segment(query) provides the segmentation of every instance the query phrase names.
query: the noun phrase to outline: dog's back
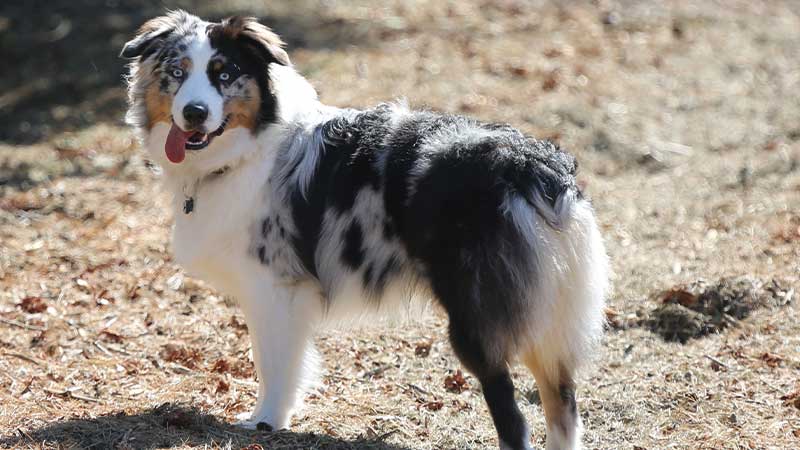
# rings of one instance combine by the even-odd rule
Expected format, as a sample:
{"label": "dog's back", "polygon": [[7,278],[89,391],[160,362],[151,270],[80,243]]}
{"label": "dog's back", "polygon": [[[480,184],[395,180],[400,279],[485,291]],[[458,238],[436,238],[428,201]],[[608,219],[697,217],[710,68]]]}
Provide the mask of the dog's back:
{"label": "dog's back", "polygon": [[[451,342],[462,361],[481,381],[488,393],[508,389],[506,364],[520,356],[536,375],[545,392],[556,392],[545,403],[563,423],[549,432],[558,445],[575,446],[579,432],[579,419],[572,409],[574,372],[587,357],[602,329],[602,306],[607,280],[606,257],[591,207],[576,185],[574,158],[551,143],[530,138],[507,125],[486,124],[464,117],[412,111],[391,103],[364,112],[344,111],[306,132],[318,135],[300,152],[287,147],[273,179],[274,191],[291,200],[285,210],[275,209],[271,220],[294,224],[293,245],[306,275],[320,281],[328,311],[356,311],[383,306],[396,298],[395,291],[410,292],[420,285],[429,289],[449,314]],[[498,393],[489,403],[503,438],[502,424],[512,420],[504,438],[515,449],[525,427],[508,396]]]}

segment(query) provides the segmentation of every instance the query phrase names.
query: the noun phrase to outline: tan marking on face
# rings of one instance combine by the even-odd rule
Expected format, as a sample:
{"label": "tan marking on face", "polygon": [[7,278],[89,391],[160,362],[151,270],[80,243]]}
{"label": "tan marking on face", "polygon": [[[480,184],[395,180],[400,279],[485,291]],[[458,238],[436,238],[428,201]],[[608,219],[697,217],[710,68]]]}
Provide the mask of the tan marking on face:
{"label": "tan marking on face", "polygon": [[224,93],[226,98],[224,110],[225,116],[230,115],[230,120],[227,128],[232,129],[238,127],[242,127],[254,130],[257,123],[257,119],[260,108],[261,98],[258,86],[254,79],[248,78],[239,85],[239,80],[229,87],[225,89]]}
{"label": "tan marking on face", "polygon": [[164,93],[160,91],[157,80],[153,80],[148,86],[145,92],[145,103],[149,128],[152,128],[156,123],[160,122],[171,123],[171,108],[172,96]]}
{"label": "tan marking on face", "polygon": [[187,57],[184,57],[180,60],[179,65],[184,72],[188,74],[191,71],[192,65],[191,59]]}

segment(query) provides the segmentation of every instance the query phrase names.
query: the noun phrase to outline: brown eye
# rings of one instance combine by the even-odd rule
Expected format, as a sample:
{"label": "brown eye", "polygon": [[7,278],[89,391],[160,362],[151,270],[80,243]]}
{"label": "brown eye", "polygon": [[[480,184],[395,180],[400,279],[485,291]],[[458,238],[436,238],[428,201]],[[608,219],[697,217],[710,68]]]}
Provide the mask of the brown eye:
{"label": "brown eye", "polygon": [[172,76],[176,78],[182,78],[184,74],[183,70],[178,68],[177,68],[172,71]]}
{"label": "brown eye", "polygon": [[227,81],[230,79],[230,75],[226,72],[223,72],[219,74],[219,79],[222,81]]}

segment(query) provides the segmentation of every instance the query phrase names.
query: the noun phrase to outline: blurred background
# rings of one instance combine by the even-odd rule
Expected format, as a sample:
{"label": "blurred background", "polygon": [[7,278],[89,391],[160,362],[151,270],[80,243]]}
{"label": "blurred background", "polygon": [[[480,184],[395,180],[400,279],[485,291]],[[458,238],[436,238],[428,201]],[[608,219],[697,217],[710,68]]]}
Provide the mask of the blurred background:
{"label": "blurred background", "polygon": [[[366,27],[358,24],[351,24],[335,16],[319,17],[315,10],[326,7],[323,2],[299,1],[295,2],[241,1],[204,2],[198,1],[91,0],[59,1],[5,1],[0,8],[0,56],[15,65],[3,71],[0,102],[0,140],[18,144],[33,143],[63,131],[73,131],[101,122],[120,124],[125,105],[125,95],[121,81],[125,71],[125,61],[117,57],[124,44],[145,21],[172,9],[184,8],[205,18],[217,20],[228,15],[238,14],[258,16],[266,23],[279,29],[292,48],[332,48],[356,42]],[[368,8],[368,2],[363,2],[362,8]]]}
{"label": "blurred background", "polygon": [[[304,0],[287,1],[4,0],[0,8],[0,446],[195,447],[226,445],[296,448],[487,448],[497,444],[476,380],[464,374],[446,342],[444,317],[436,311],[408,328],[377,325],[365,331],[326,331],[316,339],[327,371],[288,433],[245,433],[227,424],[253,404],[253,375],[246,330],[234,302],[184,273],[172,262],[169,250],[170,213],[155,172],[124,123],[126,62],[116,55],[143,22],[170,9],[183,8],[212,21],[233,14],[255,15],[285,38],[294,67],[312,81],[326,104],[360,107],[404,97],[412,105],[512,124],[535,136],[552,139],[577,156],[581,166],[579,182],[596,207],[615,273],[607,312],[609,327],[595,366],[585,374],[578,394],[589,448],[797,448],[800,441],[800,328],[796,296],[800,258],[800,2],[789,0],[565,0]],[[520,403],[531,425],[535,445],[544,445],[544,422],[534,382],[522,369],[514,368]]]}

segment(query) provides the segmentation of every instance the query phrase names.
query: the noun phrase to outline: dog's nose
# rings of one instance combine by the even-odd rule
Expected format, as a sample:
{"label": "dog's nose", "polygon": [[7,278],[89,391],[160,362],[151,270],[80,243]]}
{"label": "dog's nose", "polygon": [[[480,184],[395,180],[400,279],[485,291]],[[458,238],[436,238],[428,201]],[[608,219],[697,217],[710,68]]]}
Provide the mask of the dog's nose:
{"label": "dog's nose", "polygon": [[200,103],[189,103],[184,107],[183,111],[183,115],[185,120],[189,126],[194,127],[198,127],[204,123],[208,116],[208,108],[204,104]]}

